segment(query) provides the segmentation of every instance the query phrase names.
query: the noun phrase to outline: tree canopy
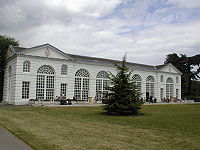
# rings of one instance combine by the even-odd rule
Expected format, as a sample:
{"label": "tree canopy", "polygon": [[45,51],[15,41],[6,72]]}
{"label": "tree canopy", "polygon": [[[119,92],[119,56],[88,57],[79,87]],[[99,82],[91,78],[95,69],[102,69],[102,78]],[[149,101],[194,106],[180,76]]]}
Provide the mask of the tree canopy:
{"label": "tree canopy", "polygon": [[[200,54],[193,56],[189,57],[181,53],[179,57],[176,53],[174,53],[172,54],[167,55],[165,62],[166,63],[171,63],[178,69],[182,72],[182,96],[190,96],[192,94],[191,90],[192,84],[192,80],[195,80],[200,79],[199,72],[200,74]],[[196,67],[196,70],[194,70],[194,67]]]}
{"label": "tree canopy", "polygon": [[6,61],[5,58],[9,45],[19,46],[17,45],[19,45],[19,41],[17,41],[13,38],[3,35],[0,35],[0,101],[2,100],[3,92],[3,87],[4,77],[5,61]]}
{"label": "tree canopy", "polygon": [[111,87],[107,88],[109,89],[109,91],[108,95],[105,101],[102,102],[106,105],[104,105],[104,110],[105,110],[107,114],[120,115],[135,115],[139,114],[143,102],[144,101],[140,100],[140,93],[137,89],[137,87],[131,78],[132,71],[129,71],[129,69],[125,64],[126,60],[126,56],[124,56],[122,62],[121,67],[120,65],[116,65],[117,69],[117,73],[118,74],[114,75],[111,73],[110,72]]}

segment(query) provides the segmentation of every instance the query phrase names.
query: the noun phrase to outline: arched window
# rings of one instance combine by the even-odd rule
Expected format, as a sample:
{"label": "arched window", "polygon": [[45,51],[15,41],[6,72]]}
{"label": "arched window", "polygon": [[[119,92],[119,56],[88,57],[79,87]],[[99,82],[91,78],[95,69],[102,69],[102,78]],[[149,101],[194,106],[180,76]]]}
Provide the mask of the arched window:
{"label": "arched window", "polygon": [[96,99],[98,100],[103,98],[108,92],[109,91],[105,88],[108,87],[110,85],[110,81],[108,77],[108,73],[105,71],[101,71],[97,74],[96,79],[96,95],[95,99]]}
{"label": "arched window", "polygon": [[89,72],[87,70],[83,69],[79,69],[75,74],[75,78],[74,91],[74,97],[75,99],[84,100],[88,100],[89,94]]}
{"label": "arched window", "polygon": [[24,61],[23,66],[23,72],[30,72],[30,61]]}
{"label": "arched window", "polygon": [[161,75],[160,78],[160,82],[163,82],[163,75]]}
{"label": "arched window", "polygon": [[36,87],[36,99],[44,99],[53,100],[54,96],[54,77],[55,79],[54,74],[55,74],[54,70],[51,66],[45,65],[44,65],[40,67],[37,72]]}
{"label": "arched window", "polygon": [[166,84],[166,98],[170,98],[169,99],[173,97],[173,89],[174,91],[173,83],[173,79],[169,77],[168,79],[167,77]]}
{"label": "arched window", "polygon": [[40,67],[37,72],[39,74],[54,74],[54,71],[52,67],[47,65],[44,65]]}
{"label": "arched window", "polygon": [[108,73],[105,71],[101,71],[97,74],[96,78],[108,78]]}
{"label": "arched window", "polygon": [[137,85],[137,89],[141,92],[141,82],[142,80],[140,75],[136,74],[134,75],[132,76],[134,77],[132,77],[135,84]]}
{"label": "arched window", "polygon": [[67,75],[67,71],[68,69],[67,65],[62,65],[61,70],[61,74],[63,75]]}
{"label": "arched window", "polygon": [[76,72],[75,76],[84,77],[89,77],[89,72],[87,70],[83,69],[80,69]]}
{"label": "arched window", "polygon": [[154,81],[155,81],[153,76],[148,76],[146,79],[146,91],[149,95],[150,96],[154,96]]}

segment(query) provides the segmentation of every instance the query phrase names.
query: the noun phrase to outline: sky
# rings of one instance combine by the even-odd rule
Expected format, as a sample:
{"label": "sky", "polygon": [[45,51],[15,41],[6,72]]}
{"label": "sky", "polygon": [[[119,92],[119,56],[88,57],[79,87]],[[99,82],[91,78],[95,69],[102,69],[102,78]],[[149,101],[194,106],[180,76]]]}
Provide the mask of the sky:
{"label": "sky", "polygon": [[127,61],[137,63],[153,65],[163,64],[166,57],[169,53],[185,54],[189,56],[200,54],[200,0],[37,0],[0,0],[0,34],[10,36],[20,41],[20,46],[27,47],[31,47],[43,44],[48,43],[67,53],[81,55],[112,59],[121,60],[124,54],[127,53]]}

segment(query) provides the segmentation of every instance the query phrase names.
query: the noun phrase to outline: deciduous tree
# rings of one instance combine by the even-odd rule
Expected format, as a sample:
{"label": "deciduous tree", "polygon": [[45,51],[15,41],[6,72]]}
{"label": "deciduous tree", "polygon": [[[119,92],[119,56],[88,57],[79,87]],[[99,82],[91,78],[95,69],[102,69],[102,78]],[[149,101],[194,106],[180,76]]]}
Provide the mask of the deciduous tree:
{"label": "deciduous tree", "polygon": [[[195,80],[200,79],[199,72],[200,74],[200,55],[190,56],[192,57],[187,57],[186,55],[180,54],[180,56],[179,56],[175,53],[167,55],[165,62],[166,63],[171,63],[178,69],[182,72],[182,96],[190,96],[191,94],[192,80]],[[197,66],[197,69],[195,70],[193,70],[194,66]]]}
{"label": "deciduous tree", "polygon": [[6,61],[5,58],[9,45],[13,45],[18,46],[19,44],[20,43],[13,38],[6,36],[0,35],[0,101],[2,100],[3,94],[3,89],[4,77],[5,61]]}

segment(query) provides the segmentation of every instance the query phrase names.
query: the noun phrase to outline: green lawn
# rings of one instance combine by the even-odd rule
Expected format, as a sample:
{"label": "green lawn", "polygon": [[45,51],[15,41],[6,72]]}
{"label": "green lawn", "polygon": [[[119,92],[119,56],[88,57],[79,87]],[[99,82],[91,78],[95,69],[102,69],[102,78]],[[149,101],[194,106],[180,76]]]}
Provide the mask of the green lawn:
{"label": "green lawn", "polygon": [[0,108],[0,124],[7,128],[30,145],[37,150],[90,150],[88,149],[97,150],[176,150],[196,150],[200,149],[200,104],[191,105],[193,104],[189,104],[187,105],[159,105],[143,106],[142,113],[144,114],[140,116],[107,116],[102,114],[102,107],[59,107],[55,108],[43,107],[6,108]]}

